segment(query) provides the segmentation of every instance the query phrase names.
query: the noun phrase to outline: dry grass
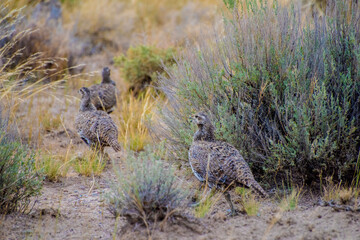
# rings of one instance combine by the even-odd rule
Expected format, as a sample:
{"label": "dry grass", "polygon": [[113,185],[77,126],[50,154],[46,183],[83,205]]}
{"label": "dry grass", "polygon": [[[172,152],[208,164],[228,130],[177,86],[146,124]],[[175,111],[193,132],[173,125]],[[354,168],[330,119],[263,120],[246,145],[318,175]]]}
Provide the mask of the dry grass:
{"label": "dry grass", "polygon": [[[13,36],[0,48],[0,57],[1,61],[0,68],[0,99],[4,108],[9,109],[8,118],[9,124],[16,126],[16,129],[24,143],[28,144],[33,147],[41,141],[41,124],[43,124],[46,130],[54,129],[59,127],[61,120],[60,116],[52,116],[46,111],[34,116],[35,113],[43,108],[42,104],[34,105],[34,98],[43,92],[49,92],[50,89],[54,89],[63,82],[71,78],[67,73],[68,69],[59,68],[57,60],[66,61],[60,58],[48,58],[45,54],[37,52],[28,52],[30,49],[21,47],[22,44],[30,40],[34,33],[31,29],[27,29],[20,31],[16,31],[0,32],[0,40],[8,36]],[[59,177],[66,176],[68,169],[68,160],[67,156],[55,155],[48,153],[38,155],[35,163],[37,170],[41,170],[50,181],[58,181]],[[20,10],[15,9],[0,17],[0,22],[7,24],[18,24],[17,20],[20,19]],[[0,5],[3,10],[9,6]],[[56,81],[48,81],[54,79]]]}
{"label": "dry grass", "polygon": [[118,50],[118,48],[127,48],[129,43],[127,38],[129,38],[134,30],[135,19],[131,13],[131,9],[127,7],[128,3],[115,0],[104,0],[100,1],[94,0],[86,0],[71,5],[67,4],[63,12],[64,22],[67,28],[73,30],[76,37],[77,37],[76,48],[75,50],[77,55],[89,54],[107,49],[108,50]]}
{"label": "dry grass", "polygon": [[[276,224],[282,217],[285,211],[291,211],[296,209],[297,208],[300,196],[303,189],[302,188],[294,187],[292,185],[290,194],[286,194],[282,197],[278,196],[276,197],[280,198],[280,201],[278,209],[271,219],[264,234],[261,239],[266,240],[264,239],[268,239],[268,234],[269,236],[270,232]],[[285,189],[284,185],[283,188]]]}
{"label": "dry grass", "polygon": [[332,179],[332,177],[328,178],[325,179],[326,182],[324,187],[323,185],[323,194],[322,198],[324,201],[339,200],[339,195],[341,188],[341,183],[337,184],[334,183]]}
{"label": "dry grass", "polygon": [[67,174],[70,166],[69,163],[65,157],[61,155],[44,154],[37,157],[36,162],[36,166],[38,170],[42,171],[46,178],[48,180],[52,182],[56,182],[60,180],[60,177],[66,177]]}
{"label": "dry grass", "polygon": [[56,114],[54,115],[48,112],[44,112],[42,116],[43,116],[41,122],[42,127],[45,131],[49,131],[57,129],[61,126],[62,119],[61,118],[61,114]]}
{"label": "dry grass", "polygon": [[344,188],[339,191],[339,200],[341,204],[347,204],[351,202],[351,201],[355,196],[358,191],[354,190],[356,189],[350,188]]}
{"label": "dry grass", "polygon": [[[15,22],[13,30],[13,34],[7,34],[11,44],[7,44],[6,48],[7,56],[11,56],[12,61],[6,64],[5,69],[12,68],[16,65],[23,63],[34,68],[46,72],[46,80],[57,80],[62,78],[62,76],[59,72],[68,70],[68,58],[70,54],[69,39],[69,33],[61,27],[61,22],[56,23],[47,21],[46,16],[40,16],[36,18],[32,17],[27,17],[26,14],[33,15],[32,8],[27,5],[21,9],[18,9],[28,3],[22,0],[18,1],[10,1],[2,5],[2,14],[7,13],[3,19],[12,19],[14,18],[23,19],[23,21]],[[28,60],[37,55],[41,55],[42,58],[47,58],[47,61],[32,61],[30,66]],[[34,76],[28,75],[28,80],[37,81],[33,80],[40,77],[35,75]]]}
{"label": "dry grass", "polygon": [[330,177],[325,179],[326,181],[325,186],[323,186],[323,189],[322,200],[326,202],[330,202],[333,201],[340,204],[349,204],[353,202],[354,201],[356,202],[360,192],[360,189],[359,189],[355,187],[350,187],[342,186],[342,183],[340,182],[336,184],[333,182],[332,177]]}
{"label": "dry grass", "polygon": [[79,156],[72,158],[72,161],[74,169],[77,172],[81,175],[86,176],[90,176],[94,175],[95,176],[99,176],[103,171],[106,165],[106,159],[104,156],[100,156],[98,152],[94,151],[87,151],[84,156]]}
{"label": "dry grass", "polygon": [[154,96],[154,93],[152,89],[148,89],[144,95],[137,98],[132,95],[123,95],[118,102],[120,103],[116,110],[114,112],[114,119],[117,119],[119,123],[118,127],[119,133],[119,141],[123,144],[125,149],[129,149],[134,151],[138,151],[143,150],[146,145],[152,142],[146,123],[147,121],[155,119],[153,111],[158,103],[163,101],[162,97],[158,96]]}
{"label": "dry grass", "polygon": [[[17,126],[19,134],[26,132],[26,136],[20,136],[27,141],[30,145],[34,139],[39,138],[38,134],[40,127],[40,122],[35,120],[33,115],[26,115],[26,111],[29,114],[35,110],[41,108],[41,105],[33,106],[32,102],[35,96],[42,92],[49,92],[50,89],[55,89],[57,86],[73,77],[67,74],[68,69],[60,68],[57,62],[60,58],[49,58],[44,54],[39,52],[29,53],[27,48],[19,48],[18,45],[22,42],[26,42],[33,32],[29,28],[22,31],[9,30],[0,33],[0,40],[9,36],[13,36],[0,48],[0,57],[1,61],[0,68],[0,99],[4,108],[9,109],[9,122]],[[19,19],[21,19],[20,10],[16,9],[8,12],[5,16],[0,16],[0,21],[9,25],[14,24],[18,24]],[[54,127],[59,126],[59,118],[55,117],[49,121],[45,120],[44,123],[50,127]],[[28,118],[31,125],[25,126],[21,121]],[[27,104],[27,108],[24,108],[24,103]],[[7,5],[1,5],[5,9]],[[54,79],[56,81],[48,81]]]}
{"label": "dry grass", "polygon": [[284,196],[281,200],[279,205],[280,211],[280,212],[289,211],[295,210],[297,208],[300,196],[301,196],[302,188],[294,187],[292,187],[291,190],[290,194]]}
{"label": "dry grass", "polygon": [[194,210],[194,214],[197,218],[201,218],[205,217],[208,213],[210,213],[216,203],[220,198],[222,195],[222,193],[209,190],[209,192],[205,191],[208,189],[206,188],[199,194],[198,199],[199,203],[198,204],[195,208]]}
{"label": "dry grass", "polygon": [[243,188],[239,187],[235,188],[235,190],[236,193],[241,196],[240,203],[242,206],[244,213],[245,211],[247,215],[252,216],[256,216],[258,213],[260,206],[260,202],[256,200],[255,196],[250,189]]}

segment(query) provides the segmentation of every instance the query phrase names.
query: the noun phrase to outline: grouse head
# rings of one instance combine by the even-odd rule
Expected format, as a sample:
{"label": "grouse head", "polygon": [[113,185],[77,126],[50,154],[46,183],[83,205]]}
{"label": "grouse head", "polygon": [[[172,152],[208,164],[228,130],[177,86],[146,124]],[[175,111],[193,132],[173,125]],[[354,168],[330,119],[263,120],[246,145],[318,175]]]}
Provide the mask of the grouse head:
{"label": "grouse head", "polygon": [[89,111],[96,110],[95,106],[92,103],[90,97],[90,90],[88,88],[84,87],[83,87],[79,89],[79,92],[82,96],[80,106],[80,111]]}
{"label": "grouse head", "polygon": [[215,130],[210,120],[206,114],[202,112],[198,112],[200,113],[195,114],[193,118],[198,127],[198,131],[196,132],[194,136],[194,140],[210,141],[214,141],[215,140],[214,131]]}
{"label": "grouse head", "polygon": [[102,71],[102,78],[103,78],[102,82],[106,83],[110,83],[111,82],[110,75],[110,69],[108,67],[104,67]]}
{"label": "grouse head", "polygon": [[211,124],[211,123],[208,117],[205,113],[201,112],[200,112],[196,114],[195,114],[193,118],[195,121],[195,122],[199,127],[202,126]]}
{"label": "grouse head", "polygon": [[90,90],[88,88],[84,87],[80,88],[78,92],[82,95],[82,98],[86,97],[90,97]]}

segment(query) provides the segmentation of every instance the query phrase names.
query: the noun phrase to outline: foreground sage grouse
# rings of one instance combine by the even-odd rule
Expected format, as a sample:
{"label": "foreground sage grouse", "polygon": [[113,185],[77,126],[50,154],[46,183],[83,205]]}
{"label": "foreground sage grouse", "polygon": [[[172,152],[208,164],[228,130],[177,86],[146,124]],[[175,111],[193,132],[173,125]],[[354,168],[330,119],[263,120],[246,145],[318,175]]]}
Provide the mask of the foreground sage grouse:
{"label": "foreground sage grouse", "polygon": [[103,154],[104,147],[111,146],[116,152],[121,150],[120,144],[118,142],[118,132],[117,128],[115,124],[109,115],[103,111],[100,111],[95,108],[90,99],[90,91],[87,87],[82,87],[79,91],[82,95],[79,112],[75,120],[75,127],[78,133],[81,138],[90,148],[98,150]]}
{"label": "foreground sage grouse", "polygon": [[231,188],[237,186],[243,186],[254,190],[264,196],[268,195],[257,182],[254,178],[252,173],[248,165],[235,147],[228,143],[215,140],[214,131],[216,130],[205,113],[200,112],[193,117],[198,127],[198,131],[194,134],[193,141],[189,151],[189,159],[190,165],[195,176],[202,182],[206,182],[210,188],[214,187],[223,188],[225,197],[231,208],[231,215],[235,215],[235,211],[230,198],[230,195],[227,191]]}
{"label": "foreground sage grouse", "polygon": [[102,110],[108,112],[106,113],[111,113],[116,105],[116,85],[114,81],[110,79],[110,70],[108,67],[104,67],[102,73],[102,82],[99,84],[93,85],[89,87],[91,94],[91,100],[97,110]]}

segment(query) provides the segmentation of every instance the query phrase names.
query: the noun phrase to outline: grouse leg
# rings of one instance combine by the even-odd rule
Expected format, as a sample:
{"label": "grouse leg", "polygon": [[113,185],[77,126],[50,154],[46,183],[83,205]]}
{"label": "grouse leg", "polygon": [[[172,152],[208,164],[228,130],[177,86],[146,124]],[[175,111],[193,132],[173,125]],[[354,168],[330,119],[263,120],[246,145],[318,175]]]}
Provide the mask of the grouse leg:
{"label": "grouse leg", "polygon": [[231,201],[231,198],[229,192],[224,192],[224,195],[227,202],[229,203],[230,207],[230,216],[235,216],[236,214],[235,210]]}

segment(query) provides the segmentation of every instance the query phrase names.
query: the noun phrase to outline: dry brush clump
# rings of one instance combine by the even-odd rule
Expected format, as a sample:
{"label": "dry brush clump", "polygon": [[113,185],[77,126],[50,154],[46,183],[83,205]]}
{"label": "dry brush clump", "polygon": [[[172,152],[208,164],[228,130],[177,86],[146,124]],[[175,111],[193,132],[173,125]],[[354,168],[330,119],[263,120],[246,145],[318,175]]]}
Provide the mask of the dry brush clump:
{"label": "dry brush clump", "polygon": [[328,203],[343,204],[350,205],[354,204],[356,207],[358,199],[360,191],[360,190],[357,185],[353,186],[342,186],[341,182],[339,183],[334,183],[332,177],[328,177],[325,179],[325,183],[321,190],[322,190],[322,195],[321,200]]}
{"label": "dry brush clump", "polygon": [[[5,63],[6,69],[13,69],[22,64],[27,62],[27,66],[33,68],[42,69],[47,75],[47,80],[56,80],[61,78],[60,72],[68,68],[68,59],[70,51],[68,47],[68,40],[66,30],[62,27],[61,18],[61,6],[57,5],[46,5],[46,3],[39,3],[33,8],[29,7],[20,9],[15,7],[9,1],[2,3],[1,18],[1,25],[8,26],[8,31],[2,33],[0,45],[3,49],[2,56],[12,61]],[[47,61],[35,62],[29,63],[28,59],[41,55],[42,59],[47,58]],[[32,79],[28,76],[27,80],[35,80],[37,76],[32,76]]]}
{"label": "dry brush clump", "polygon": [[187,195],[185,190],[181,188],[171,166],[166,166],[154,149],[149,148],[144,151],[137,154],[129,152],[129,153],[122,169],[116,171],[117,177],[108,196],[109,206],[110,212],[116,216],[121,216],[126,218],[130,224],[137,224],[145,225],[148,229],[157,223],[169,221],[175,216],[180,214],[180,210],[185,207]]}
{"label": "dry brush clump", "polygon": [[201,110],[209,113],[217,129],[216,134],[217,139],[224,139],[237,147],[247,160],[255,173],[271,181],[277,178],[285,179],[290,173],[294,180],[302,179],[308,183],[319,180],[320,172],[324,176],[334,175],[337,180],[341,179],[351,181],[359,152],[360,140],[360,46],[359,5],[354,2],[350,5],[338,0],[329,5],[325,15],[321,17],[302,18],[301,7],[295,4],[281,6],[274,3],[270,7],[261,1],[241,1],[232,19],[224,19],[226,36],[215,33],[214,42],[199,41],[198,47],[189,47],[177,62],[177,67],[167,70],[168,76],[160,76],[161,90],[165,93],[169,101],[168,107],[162,110],[162,121],[155,130],[159,136],[168,140],[169,145],[179,158],[186,159],[186,153],[191,141],[194,130],[187,118],[194,112]]}

